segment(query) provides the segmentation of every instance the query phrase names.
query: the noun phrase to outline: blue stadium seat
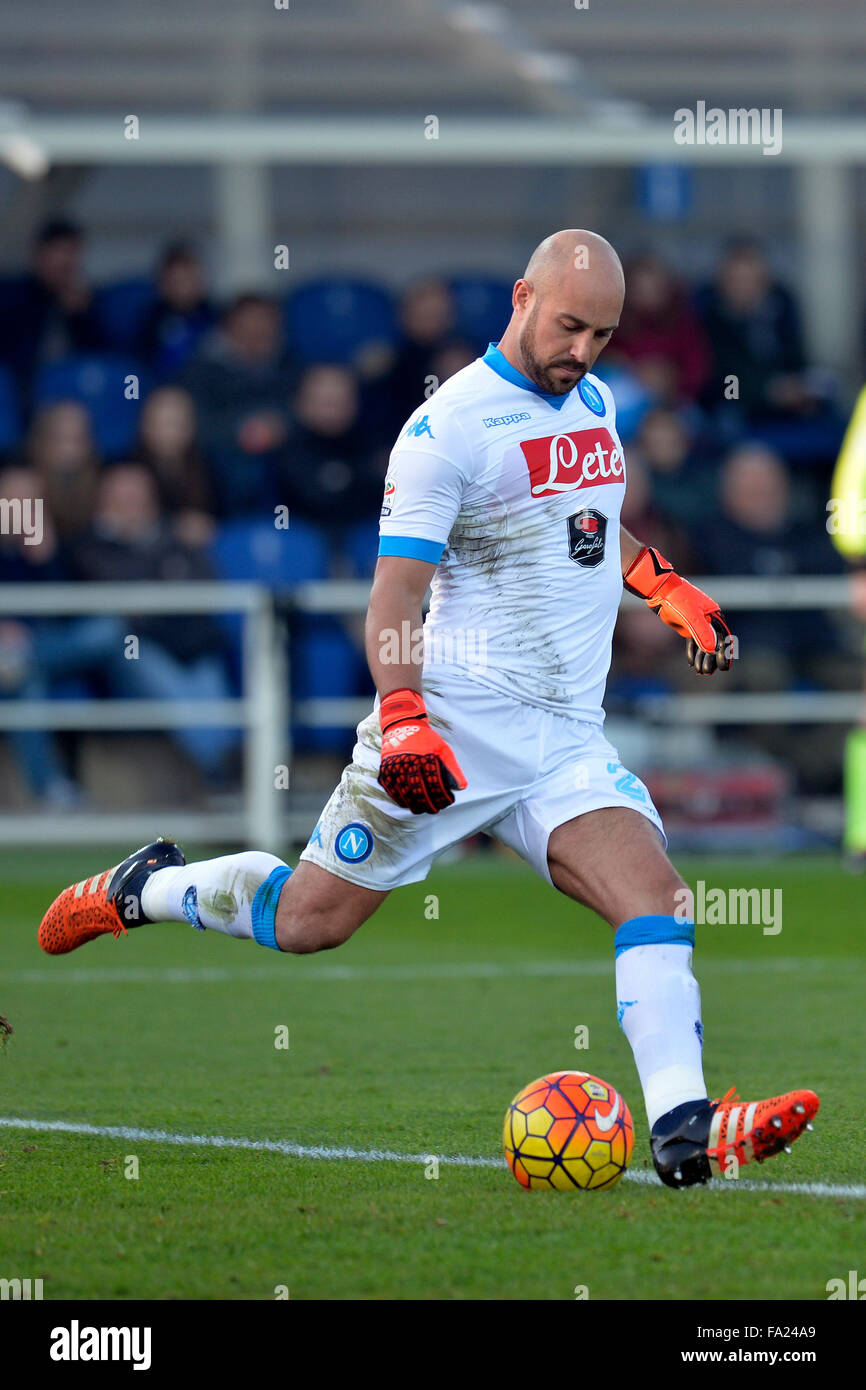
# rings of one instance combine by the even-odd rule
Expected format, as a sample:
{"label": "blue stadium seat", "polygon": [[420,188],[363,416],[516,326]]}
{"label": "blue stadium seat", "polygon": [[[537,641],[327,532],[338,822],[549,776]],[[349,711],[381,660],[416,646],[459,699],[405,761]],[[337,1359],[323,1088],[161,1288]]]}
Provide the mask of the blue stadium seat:
{"label": "blue stadium seat", "polygon": [[498,341],[508,324],[512,311],[511,299],[513,283],[480,276],[450,276],[448,281],[455,299],[456,315],[456,331],[459,336],[466,338],[480,351],[485,350],[489,341]]}
{"label": "blue stadium seat", "polygon": [[98,320],[106,342],[112,350],[122,352],[132,351],[137,343],[145,321],[155,299],[155,288],[152,279],[141,277],[127,279],[99,289],[95,296],[95,307]]}
{"label": "blue stadium seat", "polygon": [[316,527],[304,522],[292,521],[288,530],[278,530],[270,519],[240,520],[224,524],[217,533],[211,551],[212,562],[219,577],[227,580],[261,582],[274,590],[308,580],[325,578],[328,572],[328,548],[325,538]]}
{"label": "blue stadium seat", "polygon": [[[322,579],[327,576],[329,559],[326,539],[312,524],[293,521],[288,531],[278,531],[270,520],[230,522],[222,526],[212,547],[211,559],[220,578],[237,581],[258,581],[275,590],[308,580]],[[364,669],[363,659],[338,620],[326,615],[307,616],[297,615],[292,622],[291,674],[294,699],[355,695]],[[350,735],[342,728],[307,729],[296,725],[294,736],[299,747],[312,751],[344,752]],[[227,614],[223,623],[231,644],[235,673],[242,670],[242,623],[239,615]]]}
{"label": "blue stadium seat", "polygon": [[[81,354],[48,364],[39,371],[35,386],[35,401],[38,406],[71,399],[81,402],[91,413],[95,437],[99,450],[109,458],[117,458],[129,449],[135,439],[141,400],[146,395],[147,387],[140,364],[131,358],[106,354]],[[126,399],[126,379],[129,375],[138,377],[138,399]]]}
{"label": "blue stadium seat", "polygon": [[[293,700],[306,700],[355,697],[370,688],[370,704],[372,709],[373,693],[364,658],[360,650],[352,641],[337,618],[317,615],[298,618],[293,624],[292,660],[291,667]],[[326,752],[346,756],[354,741],[351,729],[339,726],[309,727],[294,720],[293,725],[293,740],[296,749],[313,752]]]}
{"label": "blue stadium seat", "polygon": [[343,548],[356,577],[366,578],[372,576],[375,569],[378,554],[379,538],[379,524],[378,519],[356,522],[346,529]]}
{"label": "blue stadium seat", "polygon": [[312,282],[291,293],[286,306],[289,351],[305,362],[310,363],[328,361],[353,365],[365,351],[381,346],[390,347],[395,342],[397,334],[394,305],[390,295],[376,284],[348,278]]}
{"label": "blue stadium seat", "polygon": [[21,439],[21,417],[15,380],[7,368],[0,365],[0,452],[5,453],[15,448]]}

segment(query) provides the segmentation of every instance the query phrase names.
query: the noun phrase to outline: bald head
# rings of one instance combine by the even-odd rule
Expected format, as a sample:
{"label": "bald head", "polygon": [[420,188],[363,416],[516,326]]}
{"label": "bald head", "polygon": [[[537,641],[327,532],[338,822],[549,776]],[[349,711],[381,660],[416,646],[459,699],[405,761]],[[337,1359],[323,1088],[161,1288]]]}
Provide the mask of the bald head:
{"label": "bald head", "polygon": [[619,257],[609,242],[598,234],[586,229],[564,229],[550,235],[537,246],[530,257],[523,278],[531,283],[539,294],[549,293],[551,289],[564,288],[576,273],[590,274],[598,282],[609,280],[614,287],[618,285],[624,296],[624,275]]}
{"label": "bald head", "polygon": [[512,318],[500,343],[500,351],[544,392],[559,395],[568,393],[591,367],[619,322],[624,296],[624,278],[620,260],[610,243],[598,234],[586,229],[563,229],[545,238],[533,251],[522,278],[514,285]]}

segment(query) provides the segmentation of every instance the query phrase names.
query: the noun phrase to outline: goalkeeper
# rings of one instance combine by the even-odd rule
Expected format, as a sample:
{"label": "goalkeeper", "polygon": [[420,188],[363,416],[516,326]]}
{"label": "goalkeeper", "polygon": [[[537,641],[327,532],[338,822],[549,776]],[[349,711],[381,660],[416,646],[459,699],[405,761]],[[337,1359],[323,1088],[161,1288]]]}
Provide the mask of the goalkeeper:
{"label": "goalkeeper", "polygon": [[[627,474],[610,391],[590,370],[617,327],[625,293],[622,269],[612,246],[592,232],[568,229],[542,241],[513,290],[513,314],[501,340],[451,379],[411,416],[391,454],[382,511],[380,553],[368,611],[367,653],[379,700],[360,726],[354,754],[294,870],[274,856],[253,851],[187,865],[177,845],[157,841],[110,870],[68,888],[48,909],[39,931],[42,948],[53,955],[151,921],[187,922],[291,954],[341,945],[395,888],[423,880],[438,854],[483,829],[519,853],[549,885],[592,909],[614,929],[618,1019],[632,1048],[644,1093],[655,1167],[664,1182],[677,1188],[779,1152],[804,1131],[819,1102],[805,1089],[753,1102],[709,1098],[703,1076],[700,992],[693,973],[694,922],[681,909],[689,891],[667,856],[661,820],[647,790],[604,737],[602,703],[623,583],[685,641],[687,659],[702,678],[731,665],[730,634],[716,602],[676,574],[663,556],[619,527]],[[432,604],[419,642],[423,597],[432,580]]]}

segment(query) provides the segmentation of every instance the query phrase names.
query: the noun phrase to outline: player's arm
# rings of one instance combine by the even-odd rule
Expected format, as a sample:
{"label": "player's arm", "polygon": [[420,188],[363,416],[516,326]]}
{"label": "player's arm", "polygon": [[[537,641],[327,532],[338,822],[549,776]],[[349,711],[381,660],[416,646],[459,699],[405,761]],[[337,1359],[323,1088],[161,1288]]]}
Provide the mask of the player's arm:
{"label": "player's arm", "polygon": [[421,690],[423,661],[422,603],[436,566],[419,559],[392,555],[378,559],[367,616],[366,645],[368,663],[380,697],[380,720],[383,743],[378,780],[395,803],[415,813],[435,813],[454,803],[454,791],[465,787],[467,783],[451,748],[431,726]]}
{"label": "player's arm", "polygon": [[423,661],[421,641],[423,600],[437,566],[422,560],[400,556],[381,556],[377,563],[366,619],[366,651],[369,668],[381,700],[393,691],[406,688],[420,690]]}
{"label": "player's arm", "polygon": [[678,575],[669,562],[653,547],[644,545],[621,527],[621,559],[624,587],[630,592],[644,599],[649,607],[667,624],[686,640],[688,662],[701,675],[729,669],[732,658],[731,633],[718,604],[705,593]]}

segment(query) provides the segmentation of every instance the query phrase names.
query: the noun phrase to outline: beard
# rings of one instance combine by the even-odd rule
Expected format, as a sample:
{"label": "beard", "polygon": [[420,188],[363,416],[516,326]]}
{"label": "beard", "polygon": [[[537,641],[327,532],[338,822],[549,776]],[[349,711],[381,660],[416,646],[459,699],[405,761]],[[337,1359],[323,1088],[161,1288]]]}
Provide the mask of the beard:
{"label": "beard", "polygon": [[[541,390],[548,394],[565,395],[573,389],[587,372],[587,366],[566,357],[543,362],[537,354],[536,345],[539,304],[535,302],[518,340],[518,348],[523,372]],[[555,371],[555,367],[566,367],[577,371],[576,375],[565,377]]]}

